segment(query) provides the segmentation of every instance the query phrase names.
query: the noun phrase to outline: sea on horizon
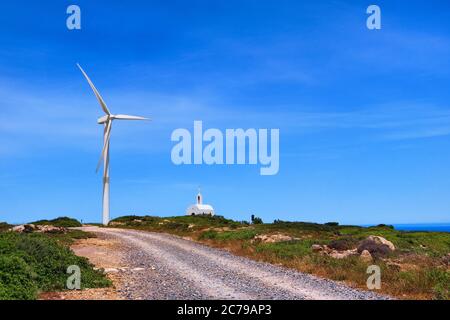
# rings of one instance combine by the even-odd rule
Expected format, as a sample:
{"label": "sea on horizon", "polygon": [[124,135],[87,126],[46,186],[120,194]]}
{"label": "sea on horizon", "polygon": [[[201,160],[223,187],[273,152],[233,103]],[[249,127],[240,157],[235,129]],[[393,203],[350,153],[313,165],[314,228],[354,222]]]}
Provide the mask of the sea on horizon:
{"label": "sea on horizon", "polygon": [[[418,231],[439,232],[450,232],[450,223],[422,223],[418,224],[392,224],[396,230],[405,231]],[[365,225],[365,227],[372,226],[374,225]]]}

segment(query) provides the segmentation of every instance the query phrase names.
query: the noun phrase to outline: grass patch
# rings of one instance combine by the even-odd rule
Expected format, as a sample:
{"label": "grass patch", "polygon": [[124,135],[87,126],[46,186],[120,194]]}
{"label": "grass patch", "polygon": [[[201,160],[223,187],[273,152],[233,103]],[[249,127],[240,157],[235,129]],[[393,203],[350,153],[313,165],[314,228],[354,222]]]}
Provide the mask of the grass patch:
{"label": "grass patch", "polygon": [[208,239],[212,240],[212,239],[220,241],[241,240],[249,240],[253,238],[257,235],[257,232],[253,229],[240,229],[242,230],[230,231],[226,231],[220,232],[213,230],[208,230],[200,234],[199,239]]}
{"label": "grass patch", "polygon": [[285,260],[286,259],[290,259],[302,257],[311,254],[311,247],[313,243],[313,240],[301,241],[295,241],[280,242],[276,243],[264,243],[256,245],[256,252],[260,254],[264,254],[273,255],[278,258]]}

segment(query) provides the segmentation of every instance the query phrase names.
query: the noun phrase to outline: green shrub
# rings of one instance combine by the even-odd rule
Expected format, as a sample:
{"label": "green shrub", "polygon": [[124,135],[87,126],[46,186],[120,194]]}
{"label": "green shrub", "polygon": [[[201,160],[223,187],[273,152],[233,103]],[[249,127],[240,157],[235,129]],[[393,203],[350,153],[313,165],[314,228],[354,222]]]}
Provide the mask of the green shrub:
{"label": "green shrub", "polygon": [[215,237],[219,240],[248,240],[254,238],[257,234],[256,230],[250,229],[241,229],[243,230],[233,231],[225,231],[220,233]]}
{"label": "green shrub", "polygon": [[339,251],[350,250],[356,247],[358,243],[359,242],[355,239],[349,238],[344,238],[342,239],[332,240],[328,245],[328,247]]}
{"label": "green shrub", "polygon": [[[96,271],[86,258],[76,256],[68,247],[62,245],[56,240],[42,234],[20,234],[7,232],[0,234],[0,274],[0,298],[11,299],[31,299],[36,297],[38,291],[64,290],[68,276],[66,272],[69,265],[76,265],[80,267],[81,273],[81,282],[82,288],[101,287],[109,286],[110,282],[100,271]],[[14,263],[18,267],[11,267]]]}
{"label": "green shrub", "polygon": [[204,232],[199,236],[199,239],[216,239],[218,235],[218,232],[213,230],[208,230]]}
{"label": "green shrub", "polygon": [[252,216],[252,224],[263,224],[263,220],[262,219],[258,217]]}
{"label": "green shrub", "polygon": [[160,217],[148,216],[149,215],[144,216],[130,215],[126,215],[128,216],[124,216],[113,219],[111,222],[119,222],[128,224],[129,223],[134,223],[138,222],[134,220],[139,220],[143,222],[144,223],[151,223],[156,222],[162,220]]}
{"label": "green shrub", "polygon": [[380,224],[374,227],[375,228],[385,228],[394,230],[395,229],[393,225]]}
{"label": "green shrub", "polygon": [[441,300],[450,300],[450,271],[434,268],[426,271],[426,275],[429,281],[431,282],[436,299]]}
{"label": "green shrub", "polygon": [[35,299],[37,294],[38,288],[35,281],[36,276],[29,265],[24,260],[18,256],[12,255],[2,255],[0,258],[0,300],[14,300]]}
{"label": "green shrub", "polygon": [[72,227],[80,227],[83,225],[77,220],[72,218],[66,217],[58,217],[58,218],[51,220],[39,220],[31,223],[31,224],[40,225],[52,225],[58,227],[63,227],[67,228]]}
{"label": "green shrub", "polygon": [[187,231],[189,228],[189,224],[180,222],[174,222],[170,221],[165,224],[164,225],[165,228],[173,230],[182,231]]}
{"label": "green shrub", "polygon": [[337,226],[340,224],[337,222],[328,222],[323,225],[330,226]]}

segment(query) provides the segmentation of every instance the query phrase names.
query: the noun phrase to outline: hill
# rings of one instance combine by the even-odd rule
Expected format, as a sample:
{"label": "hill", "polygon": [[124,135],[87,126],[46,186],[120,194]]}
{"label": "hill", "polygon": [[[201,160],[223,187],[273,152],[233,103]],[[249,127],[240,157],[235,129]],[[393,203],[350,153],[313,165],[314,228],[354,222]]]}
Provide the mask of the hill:
{"label": "hill", "polygon": [[382,285],[381,292],[393,295],[401,298],[450,299],[450,233],[442,232],[407,232],[396,230],[392,226],[382,225],[371,227],[349,226],[332,223],[322,224],[303,222],[290,222],[277,220],[272,223],[261,223],[260,219],[254,219],[255,223],[233,221],[220,216],[179,216],[166,218],[151,216],[126,216],[112,220],[109,226],[175,234],[216,247],[224,248],[236,254],[259,260],[281,265],[335,280],[341,281],[366,290],[367,269],[370,264],[380,266],[382,277]]}

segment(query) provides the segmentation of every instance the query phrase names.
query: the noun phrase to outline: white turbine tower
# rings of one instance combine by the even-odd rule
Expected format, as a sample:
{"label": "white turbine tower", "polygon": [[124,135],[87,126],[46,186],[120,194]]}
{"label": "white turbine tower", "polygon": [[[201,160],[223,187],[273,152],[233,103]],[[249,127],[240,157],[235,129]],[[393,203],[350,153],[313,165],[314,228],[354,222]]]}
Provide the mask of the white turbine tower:
{"label": "white turbine tower", "polygon": [[84,71],[79,64],[77,64],[93,91],[105,114],[105,115],[98,119],[98,123],[104,125],[104,136],[103,140],[104,142],[102,152],[99,161],[97,165],[96,171],[97,173],[99,169],[103,159],[103,208],[102,221],[105,226],[109,223],[110,216],[109,211],[109,183],[110,185],[109,176],[109,151],[111,128],[113,120],[150,120],[147,118],[136,116],[124,115],[120,114],[114,115],[110,112],[106,104],[101,96],[90,79]]}

